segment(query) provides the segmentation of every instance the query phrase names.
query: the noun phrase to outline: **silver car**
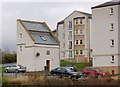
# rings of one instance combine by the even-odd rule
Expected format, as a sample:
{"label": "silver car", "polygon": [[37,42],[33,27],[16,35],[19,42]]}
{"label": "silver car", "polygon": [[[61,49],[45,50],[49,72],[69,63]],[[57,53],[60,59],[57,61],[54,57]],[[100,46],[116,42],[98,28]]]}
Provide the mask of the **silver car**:
{"label": "silver car", "polygon": [[5,68],[5,72],[7,73],[8,72],[13,72],[17,73],[22,72],[26,72],[26,67],[23,66],[18,64],[13,64],[15,65],[12,65],[8,67]]}

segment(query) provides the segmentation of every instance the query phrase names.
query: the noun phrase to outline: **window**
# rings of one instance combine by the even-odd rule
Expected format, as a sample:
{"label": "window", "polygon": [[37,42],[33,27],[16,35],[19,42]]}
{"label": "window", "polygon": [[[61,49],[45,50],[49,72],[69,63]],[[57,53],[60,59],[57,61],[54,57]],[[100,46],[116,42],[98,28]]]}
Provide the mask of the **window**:
{"label": "window", "polygon": [[80,34],[83,34],[83,30],[80,30]]}
{"label": "window", "polygon": [[110,31],[113,31],[114,25],[112,22],[110,25]]}
{"label": "window", "polygon": [[78,19],[76,19],[76,24],[78,24]]}
{"label": "window", "polygon": [[65,33],[63,33],[63,38],[65,38]]}
{"label": "window", "polygon": [[69,49],[72,49],[72,41],[69,41]]}
{"label": "window", "polygon": [[76,49],[76,55],[80,54],[79,53],[78,49],[77,51]]}
{"label": "window", "polygon": [[114,47],[115,44],[113,39],[111,39],[111,47]]}
{"label": "window", "polygon": [[78,30],[76,30],[76,35],[78,35]]}
{"label": "window", "polygon": [[83,54],[83,50],[80,50],[80,54]]}
{"label": "window", "polygon": [[80,24],[83,24],[83,20],[81,18],[80,20]]}
{"label": "window", "polygon": [[110,8],[110,15],[113,15],[113,8]]}
{"label": "window", "polygon": [[80,44],[83,44],[83,40],[80,40]]}
{"label": "window", "polygon": [[72,55],[72,51],[69,51],[69,56],[71,59]]}
{"label": "window", "polygon": [[50,55],[50,51],[47,51],[47,55]]}
{"label": "window", "polygon": [[78,45],[78,40],[76,40],[76,45]]}
{"label": "window", "polygon": [[22,33],[20,33],[20,38],[22,38]]}
{"label": "window", "polygon": [[111,63],[114,63],[114,59],[115,61],[113,54],[111,57]]}
{"label": "window", "polygon": [[43,41],[47,41],[46,40],[44,36],[40,36],[40,37]]}
{"label": "window", "polygon": [[68,39],[71,40],[72,38],[72,31],[69,31]]}
{"label": "window", "polygon": [[72,21],[69,21],[68,24],[70,30],[72,27]]}
{"label": "window", "polygon": [[22,51],[22,46],[20,46],[20,51]]}

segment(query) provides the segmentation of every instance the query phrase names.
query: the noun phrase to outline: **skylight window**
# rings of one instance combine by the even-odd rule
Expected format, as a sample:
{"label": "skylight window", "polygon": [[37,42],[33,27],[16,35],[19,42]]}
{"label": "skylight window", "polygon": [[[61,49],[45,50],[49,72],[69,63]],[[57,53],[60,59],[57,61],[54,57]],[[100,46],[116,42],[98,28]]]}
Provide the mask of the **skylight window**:
{"label": "skylight window", "polygon": [[46,40],[44,36],[40,36],[40,37],[43,41],[47,41]]}

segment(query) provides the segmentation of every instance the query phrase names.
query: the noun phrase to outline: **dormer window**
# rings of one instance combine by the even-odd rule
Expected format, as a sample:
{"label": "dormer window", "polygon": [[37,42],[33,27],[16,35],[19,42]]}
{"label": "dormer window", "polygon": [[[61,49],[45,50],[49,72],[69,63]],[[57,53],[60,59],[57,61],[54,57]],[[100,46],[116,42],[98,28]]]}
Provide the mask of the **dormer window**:
{"label": "dormer window", "polygon": [[44,36],[40,36],[40,37],[43,41],[47,41],[46,40]]}

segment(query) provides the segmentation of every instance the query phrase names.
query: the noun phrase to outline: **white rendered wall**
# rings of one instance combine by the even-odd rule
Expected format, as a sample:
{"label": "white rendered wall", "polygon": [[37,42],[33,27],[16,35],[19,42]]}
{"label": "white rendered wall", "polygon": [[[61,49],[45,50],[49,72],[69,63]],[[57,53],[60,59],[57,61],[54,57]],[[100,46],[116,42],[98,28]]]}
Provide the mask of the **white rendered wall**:
{"label": "white rendered wall", "polygon": [[[115,66],[119,63],[116,60],[118,60],[118,6],[107,6],[109,7],[104,7],[92,9],[92,32],[91,37],[92,35],[91,39],[92,38],[91,42],[93,51],[92,54],[94,58],[93,61],[93,66]],[[110,62],[111,58],[111,55],[114,55],[115,56],[115,63],[111,64]],[[110,40],[113,39],[115,40],[115,46],[113,47],[111,47],[111,43]],[[113,31],[110,31],[110,23],[114,23],[114,27]],[[110,9],[111,7],[114,8],[114,14],[112,15],[110,15]]]}

